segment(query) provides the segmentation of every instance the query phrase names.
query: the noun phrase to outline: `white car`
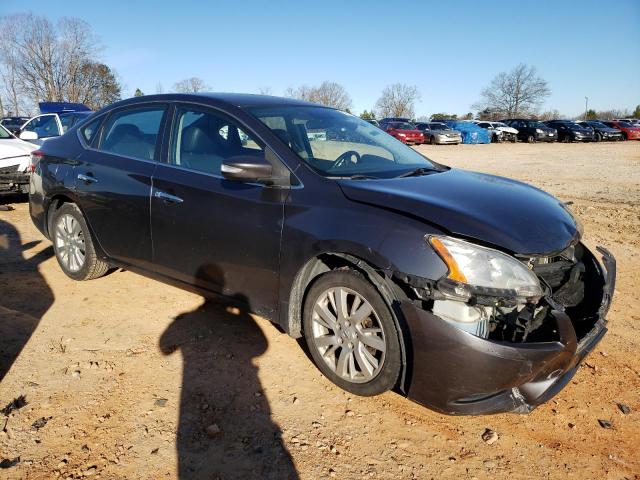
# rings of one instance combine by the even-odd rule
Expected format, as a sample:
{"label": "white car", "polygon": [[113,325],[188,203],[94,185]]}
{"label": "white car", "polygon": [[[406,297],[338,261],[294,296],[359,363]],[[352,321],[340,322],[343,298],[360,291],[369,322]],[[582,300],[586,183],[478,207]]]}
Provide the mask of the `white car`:
{"label": "white car", "polygon": [[473,122],[482,128],[490,130],[492,134],[492,142],[510,141],[514,143],[517,141],[518,130],[505,124],[501,122],[489,121],[475,121]]}
{"label": "white car", "polygon": [[31,168],[31,152],[37,149],[37,145],[18,139],[4,127],[0,125],[0,192],[12,191],[17,192],[27,193],[29,184],[29,176]]}
{"label": "white car", "polygon": [[36,145],[42,145],[48,139],[60,136],[77,123],[83,120],[94,112],[88,111],[81,111],[79,112],[47,113],[36,116],[27,121],[21,128],[19,134],[19,138]]}

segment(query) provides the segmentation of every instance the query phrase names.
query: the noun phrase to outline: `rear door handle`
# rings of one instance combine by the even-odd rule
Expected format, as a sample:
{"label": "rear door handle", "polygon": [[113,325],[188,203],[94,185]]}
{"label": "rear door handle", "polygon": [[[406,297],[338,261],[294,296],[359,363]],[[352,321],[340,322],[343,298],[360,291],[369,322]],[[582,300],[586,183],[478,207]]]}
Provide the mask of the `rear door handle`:
{"label": "rear door handle", "polygon": [[95,183],[99,182],[98,181],[95,177],[83,174],[78,174],[77,177],[77,179],[82,181],[86,184]]}
{"label": "rear door handle", "polygon": [[183,199],[179,197],[169,194],[163,191],[158,190],[154,190],[154,197],[157,198],[162,199],[165,203],[166,204],[179,204],[183,203]]}

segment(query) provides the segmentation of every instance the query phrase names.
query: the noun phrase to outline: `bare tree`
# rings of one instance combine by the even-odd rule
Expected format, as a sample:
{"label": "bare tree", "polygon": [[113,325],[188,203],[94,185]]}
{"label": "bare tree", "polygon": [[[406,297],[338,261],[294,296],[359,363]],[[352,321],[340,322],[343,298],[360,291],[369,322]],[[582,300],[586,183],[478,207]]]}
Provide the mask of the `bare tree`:
{"label": "bare tree", "polygon": [[415,104],[420,98],[420,94],[416,86],[412,86],[400,83],[396,83],[388,86],[384,89],[381,96],[376,103],[376,109],[378,117],[403,117],[412,118],[415,113]]}
{"label": "bare tree", "polygon": [[285,96],[299,99],[320,104],[348,112],[352,105],[351,97],[343,86],[336,82],[328,81],[324,81],[319,87],[303,85],[296,88],[292,87],[288,87],[285,91]]}
{"label": "bare tree", "polygon": [[44,17],[28,13],[8,16],[0,18],[0,40],[3,46],[0,56],[4,83],[11,101],[16,111],[20,110],[17,97],[26,98],[35,104],[40,101],[49,101],[92,102],[92,106],[102,106],[108,97],[111,101],[119,98],[120,87],[116,74],[106,66],[96,60],[102,47],[86,22],[76,18],[63,18],[54,24]]}
{"label": "bare tree", "polygon": [[335,82],[329,81],[324,81],[320,86],[313,89],[311,101],[330,107],[345,111],[349,110],[352,105],[351,97],[343,86]]}
{"label": "bare tree", "polygon": [[272,88],[267,86],[263,86],[258,89],[260,95],[273,95],[273,90]]}
{"label": "bare tree", "polygon": [[307,101],[312,101],[313,93],[314,88],[306,85],[303,85],[295,88],[290,86],[285,90],[284,95],[285,97],[294,98]]}
{"label": "bare tree", "polygon": [[81,68],[79,75],[84,86],[73,101],[87,105],[93,110],[97,110],[121,99],[121,87],[116,75],[107,65],[100,63],[85,63]]}
{"label": "bare tree", "polygon": [[161,82],[158,82],[156,85],[156,89],[155,93],[158,94],[163,94],[164,92],[164,88]]}
{"label": "bare tree", "polygon": [[551,109],[553,110],[548,110],[543,112],[536,116],[537,119],[543,121],[554,120],[562,118],[560,112],[556,109]]}
{"label": "bare tree", "polygon": [[501,72],[492,80],[488,87],[484,88],[481,93],[481,100],[472,107],[478,110],[488,109],[507,117],[514,117],[533,114],[551,93],[546,81],[537,75],[536,67],[520,63],[509,72]]}
{"label": "bare tree", "polygon": [[198,77],[190,77],[192,78],[185,79],[175,83],[173,86],[173,91],[180,93],[196,93],[208,90],[211,88],[204,80]]}

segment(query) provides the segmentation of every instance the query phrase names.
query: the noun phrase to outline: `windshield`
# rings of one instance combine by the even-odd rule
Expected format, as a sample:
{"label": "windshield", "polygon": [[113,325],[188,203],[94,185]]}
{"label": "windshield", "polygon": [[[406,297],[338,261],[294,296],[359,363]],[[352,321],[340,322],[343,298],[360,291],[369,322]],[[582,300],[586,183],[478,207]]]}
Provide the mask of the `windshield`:
{"label": "windshield", "polygon": [[632,128],[635,126],[630,123],[625,121],[619,121],[618,123],[620,127],[627,128]]}
{"label": "windshield", "polygon": [[494,125],[494,126],[501,127],[507,127],[509,126],[504,123],[499,122],[495,122]]}
{"label": "windshield", "polygon": [[532,128],[549,128],[549,126],[542,123],[543,122],[537,121],[529,121],[529,127]]}
{"label": "windshield", "polygon": [[0,125],[0,139],[10,139],[14,137],[8,132],[4,126]]}
{"label": "windshield", "polygon": [[440,123],[431,123],[430,125],[431,129],[438,130],[448,130],[449,128],[446,124]]}
{"label": "windshield", "polygon": [[415,126],[409,123],[405,122],[395,122],[390,124],[390,127],[399,130],[414,130]]}
{"label": "windshield", "polygon": [[396,139],[365,121],[346,113],[333,109],[310,106],[285,106],[268,108],[254,108],[249,111],[267,126],[307,164],[320,174],[329,177],[348,177],[360,175],[379,178],[391,178],[419,168],[440,170],[441,167],[433,163]]}

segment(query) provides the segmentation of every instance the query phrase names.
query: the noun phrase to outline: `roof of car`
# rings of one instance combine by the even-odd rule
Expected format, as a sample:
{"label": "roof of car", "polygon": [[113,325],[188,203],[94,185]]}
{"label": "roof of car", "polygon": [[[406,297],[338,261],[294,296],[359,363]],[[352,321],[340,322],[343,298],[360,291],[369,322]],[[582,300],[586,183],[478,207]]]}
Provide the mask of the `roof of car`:
{"label": "roof of car", "polygon": [[122,103],[135,103],[139,101],[178,100],[186,100],[209,99],[226,103],[240,108],[257,107],[269,107],[290,105],[305,106],[323,106],[316,103],[309,102],[292,98],[279,97],[267,95],[236,93],[198,92],[200,93],[176,93],[152,95],[148,95],[127,99]]}

